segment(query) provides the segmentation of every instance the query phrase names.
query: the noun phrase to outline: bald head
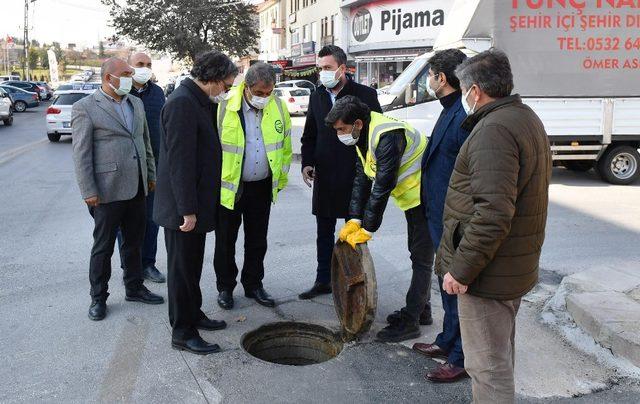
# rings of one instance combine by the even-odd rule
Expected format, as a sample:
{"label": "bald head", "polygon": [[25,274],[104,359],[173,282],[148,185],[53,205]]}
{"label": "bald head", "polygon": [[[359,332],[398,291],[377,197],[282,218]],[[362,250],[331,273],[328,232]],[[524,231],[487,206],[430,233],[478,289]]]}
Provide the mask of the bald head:
{"label": "bald head", "polygon": [[121,59],[117,58],[108,58],[102,65],[101,70],[101,74],[102,82],[104,83],[109,81],[109,75],[117,77],[130,77],[134,72],[127,62]]}
{"label": "bald head", "polygon": [[150,56],[144,53],[140,52],[139,53],[133,54],[129,59],[129,65],[135,68],[141,68],[143,67],[152,68],[152,62]]}

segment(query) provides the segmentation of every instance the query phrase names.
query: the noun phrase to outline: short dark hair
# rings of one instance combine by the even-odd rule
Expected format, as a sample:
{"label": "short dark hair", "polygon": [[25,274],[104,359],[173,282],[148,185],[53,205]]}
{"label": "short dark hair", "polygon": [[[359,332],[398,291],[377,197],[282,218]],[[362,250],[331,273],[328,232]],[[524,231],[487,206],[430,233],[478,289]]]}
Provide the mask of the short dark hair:
{"label": "short dark hair", "polygon": [[337,100],[325,119],[325,123],[328,127],[332,127],[339,120],[346,124],[351,125],[358,119],[362,120],[366,124],[368,124],[370,120],[370,107],[356,97],[351,95],[347,95]]}
{"label": "short dark hair", "polygon": [[327,56],[333,56],[339,66],[347,63],[347,57],[343,49],[335,45],[327,45],[322,48],[318,54],[319,58]]}
{"label": "short dark hair", "polygon": [[491,98],[502,98],[510,95],[514,86],[512,73],[509,60],[506,54],[499,50],[492,48],[466,60],[456,69],[456,74],[462,85],[468,90],[474,83]]}
{"label": "short dark hair", "polygon": [[218,51],[212,50],[198,55],[195,60],[194,65],[190,73],[192,77],[204,83],[215,81],[221,81],[230,76],[234,76],[238,74],[238,69],[228,56]]}
{"label": "short dark hair", "polygon": [[463,52],[458,49],[446,49],[441,51],[437,51],[429,60],[428,62],[432,71],[436,74],[443,73],[445,76],[447,81],[454,89],[459,90],[460,88],[460,82],[455,73],[456,68],[468,57]]}

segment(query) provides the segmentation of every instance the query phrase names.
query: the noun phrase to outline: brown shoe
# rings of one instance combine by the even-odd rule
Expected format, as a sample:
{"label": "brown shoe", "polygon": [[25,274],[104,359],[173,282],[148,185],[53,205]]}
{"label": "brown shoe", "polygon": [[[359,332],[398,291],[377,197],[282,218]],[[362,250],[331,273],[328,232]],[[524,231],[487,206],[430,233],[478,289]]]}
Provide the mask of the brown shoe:
{"label": "brown shoe", "polygon": [[433,358],[448,359],[448,353],[443,350],[435,344],[415,343],[412,349],[428,357]]}
{"label": "brown shoe", "polygon": [[440,365],[434,370],[426,374],[425,378],[429,381],[437,383],[449,383],[453,382],[469,377],[467,373],[464,368],[461,368],[448,363]]}

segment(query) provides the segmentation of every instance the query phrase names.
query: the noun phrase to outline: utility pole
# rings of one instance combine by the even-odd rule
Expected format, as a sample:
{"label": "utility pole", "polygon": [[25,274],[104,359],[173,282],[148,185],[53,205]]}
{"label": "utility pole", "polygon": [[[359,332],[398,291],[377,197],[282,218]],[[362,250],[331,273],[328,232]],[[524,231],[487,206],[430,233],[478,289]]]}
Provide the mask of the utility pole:
{"label": "utility pole", "polygon": [[[24,60],[22,72],[25,80],[27,80],[30,78],[29,63],[28,55],[29,53],[29,45],[30,47],[29,39],[28,30],[29,32],[28,18],[29,4],[34,2],[37,0],[25,0],[24,13]],[[26,76],[25,73],[25,66],[26,68]]]}

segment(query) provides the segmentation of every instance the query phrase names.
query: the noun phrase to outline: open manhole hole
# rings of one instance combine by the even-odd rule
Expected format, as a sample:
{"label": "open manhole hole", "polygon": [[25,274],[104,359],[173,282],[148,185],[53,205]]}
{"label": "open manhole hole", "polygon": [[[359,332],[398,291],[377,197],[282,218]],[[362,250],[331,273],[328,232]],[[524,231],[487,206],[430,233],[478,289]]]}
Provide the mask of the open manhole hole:
{"label": "open manhole hole", "polygon": [[321,326],[309,323],[291,322],[278,322],[264,325],[244,335],[242,339],[242,346],[250,354],[255,357],[268,362],[284,365],[301,366],[316,364],[324,362],[336,357],[343,349],[343,343],[339,334]]}

